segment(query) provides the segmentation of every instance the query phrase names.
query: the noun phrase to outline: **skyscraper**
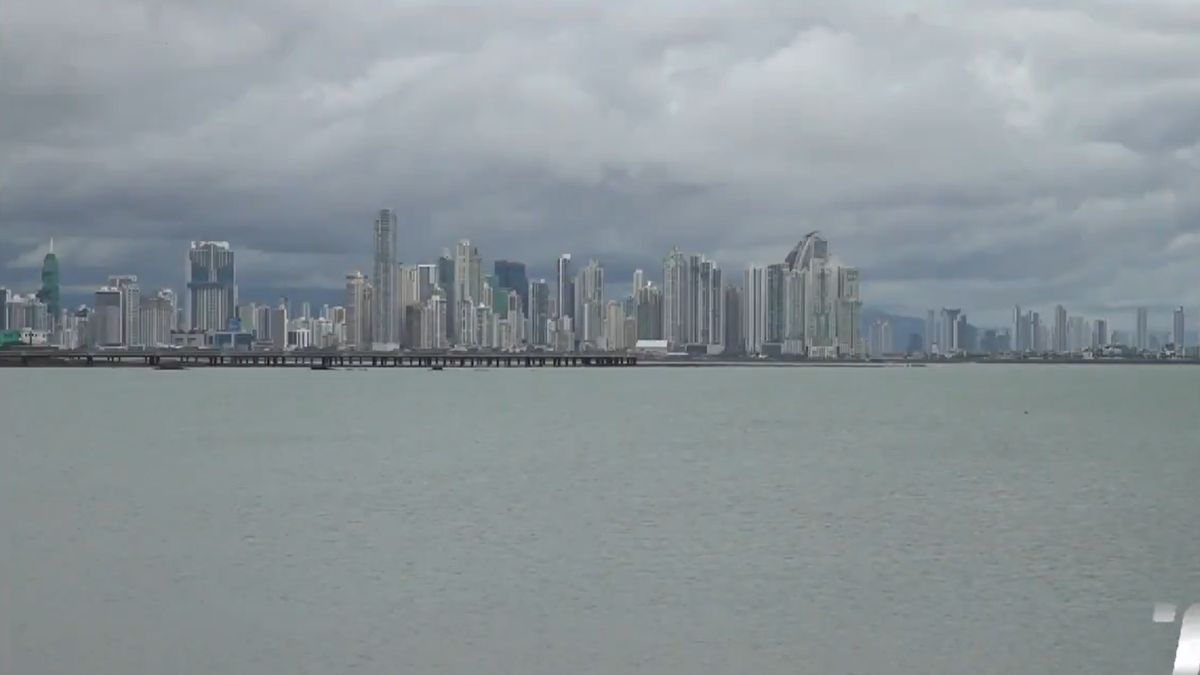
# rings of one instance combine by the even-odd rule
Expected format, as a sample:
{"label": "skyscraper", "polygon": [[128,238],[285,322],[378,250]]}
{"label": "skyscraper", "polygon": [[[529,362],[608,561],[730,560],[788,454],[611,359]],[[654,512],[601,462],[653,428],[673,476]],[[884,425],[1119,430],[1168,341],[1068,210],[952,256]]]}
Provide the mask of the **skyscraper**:
{"label": "skyscraper", "polygon": [[[827,242],[815,231],[807,234],[786,257],[782,265],[767,268],[767,337],[777,333],[783,339],[789,332],[795,336],[801,328],[803,336],[802,350],[811,357],[828,358],[859,353],[862,349],[860,320],[859,271],[829,253]],[[796,353],[798,346],[794,339],[784,343],[784,352]],[[803,321],[797,322],[795,317],[788,318],[788,312],[803,311]]]}
{"label": "skyscraper", "polygon": [[364,350],[370,347],[368,343],[372,334],[371,325],[371,287],[367,278],[360,270],[346,275],[346,343],[350,348]]}
{"label": "skyscraper", "polygon": [[743,315],[743,291],[730,283],[724,290],[725,301],[724,312],[725,333],[724,337],[725,353],[730,354],[740,353],[744,351],[743,332],[744,328]]}
{"label": "skyscraper", "polygon": [[140,299],[140,335],[142,344],[150,348],[171,344],[171,333],[176,327],[177,308],[175,294],[169,289],[162,289],[158,293]]}
{"label": "skyscraper", "polygon": [[743,287],[743,313],[744,321],[743,336],[746,352],[753,355],[761,354],[763,346],[766,342],[768,309],[767,304],[767,268],[760,265],[749,265],[744,272]]}
{"label": "skyscraper", "polygon": [[288,331],[289,316],[288,303],[286,299],[281,299],[277,306],[270,309],[269,318],[272,347],[277,350],[282,351],[288,348],[289,344],[289,329]]}
{"label": "skyscraper", "polygon": [[639,289],[633,299],[637,338],[639,340],[664,340],[664,310],[662,289],[649,283]]}
{"label": "skyscraper", "polygon": [[1015,352],[1026,352],[1029,348],[1027,342],[1028,330],[1026,322],[1026,318],[1023,314],[1020,305],[1014,306],[1013,319],[1014,328],[1013,331],[1012,350]]}
{"label": "skyscraper", "polygon": [[605,309],[603,295],[605,279],[603,267],[595,260],[591,260],[579,273],[574,287],[575,293],[576,310],[573,315],[576,336],[578,340],[596,344],[602,336]]}
{"label": "skyscraper", "polygon": [[662,289],[663,315],[663,338],[673,345],[703,344],[708,345],[724,345],[724,296],[721,271],[717,263],[697,254],[685,254],[676,247],[663,260],[663,285]]}
{"label": "skyscraper", "polygon": [[1070,350],[1070,346],[1068,334],[1068,315],[1066,309],[1061,305],[1057,305],[1055,309],[1055,315],[1053,332],[1054,338],[1054,342],[1051,350],[1058,353],[1068,353]]}
{"label": "skyscraper", "polygon": [[138,285],[136,275],[118,275],[109,277],[108,286],[117,289],[120,295],[121,327],[121,345],[132,346],[142,344],[140,333],[141,316],[140,311],[140,289]]}
{"label": "skyscraper", "polygon": [[116,346],[122,344],[122,332],[123,328],[121,291],[117,288],[106,286],[98,289],[95,293],[93,303],[94,311],[90,321],[91,337],[90,344],[97,346]]}
{"label": "skyscraper", "polygon": [[686,327],[689,323],[692,315],[689,306],[691,298],[688,292],[690,278],[686,256],[675,247],[663,260],[663,294],[662,298],[663,312],[663,339],[673,346],[687,343]]}
{"label": "skyscraper", "polygon": [[930,308],[927,312],[925,327],[924,353],[928,354],[933,354],[934,345],[938,343],[936,316],[936,311]]}
{"label": "skyscraper", "polygon": [[529,283],[525,263],[503,260],[496,260],[493,265],[496,281],[498,288],[516,291],[521,298],[522,313],[525,317],[529,317]]}
{"label": "skyscraper", "polygon": [[542,346],[549,344],[549,338],[548,323],[551,317],[549,309],[550,301],[550,287],[544,278],[530,282],[528,294],[531,303],[528,312],[530,325],[529,330],[529,342],[534,345]]}
{"label": "skyscraper", "polygon": [[715,262],[701,257],[697,262],[696,279],[696,324],[692,341],[699,344],[710,345],[725,345],[724,319],[725,299],[722,282],[722,272]]}
{"label": "skyscraper", "polygon": [[51,239],[48,252],[44,257],[41,275],[42,286],[36,295],[37,299],[45,303],[52,322],[56,324],[59,320],[60,308],[59,265],[57,258],[53,251],[53,239]]}
{"label": "skyscraper", "polygon": [[380,210],[374,221],[374,261],[372,297],[372,327],[371,338],[373,342],[392,345],[399,342],[398,300],[396,296],[396,283],[397,243],[396,239],[397,217],[393,210],[384,208]]}
{"label": "skyscraper", "polygon": [[1109,334],[1107,321],[1102,319],[1097,319],[1094,324],[1092,343],[1092,347],[1102,347],[1110,344]]}
{"label": "skyscraper", "polygon": [[191,242],[187,263],[186,287],[188,327],[194,330],[211,331],[225,330],[230,319],[236,317],[237,289],[234,253],[228,242],[202,242]]}
{"label": "skyscraper", "polygon": [[785,282],[785,264],[772,264],[767,267],[767,328],[766,341],[770,343],[781,343],[784,339],[786,323]]}
{"label": "skyscraper", "polygon": [[1173,318],[1173,325],[1172,340],[1176,354],[1182,354],[1186,345],[1184,308],[1181,306],[1174,311]]}
{"label": "skyscraper", "polygon": [[[441,301],[437,303],[427,304],[428,311],[432,312],[449,310],[444,318],[436,319],[436,326],[442,328],[445,332],[444,336],[448,341],[456,336],[455,327],[455,318],[456,312],[452,309],[456,307],[455,294],[455,261],[446,249],[437,261],[437,284],[441,290]],[[434,326],[434,324],[423,319],[422,323],[424,327]],[[433,339],[431,337],[425,340],[423,344]],[[429,328],[426,330],[435,330],[435,328]]]}
{"label": "skyscraper", "polygon": [[941,334],[938,341],[939,353],[944,354],[951,354],[959,351],[962,347],[956,343],[956,321],[961,313],[961,309],[951,309],[943,308],[941,312]]}
{"label": "skyscraper", "polygon": [[456,342],[460,344],[477,345],[479,331],[476,325],[476,309],[483,299],[482,257],[477,248],[473,246],[468,239],[458,241],[455,254],[455,300],[457,304],[455,308]]}
{"label": "skyscraper", "polygon": [[557,262],[556,273],[556,292],[555,296],[557,311],[556,319],[566,317],[574,318],[575,302],[574,274],[570,253],[560,255]]}
{"label": "skyscraper", "polygon": [[1148,350],[1150,344],[1148,328],[1148,312],[1147,308],[1137,308],[1136,313],[1136,319],[1134,347],[1139,350]]}

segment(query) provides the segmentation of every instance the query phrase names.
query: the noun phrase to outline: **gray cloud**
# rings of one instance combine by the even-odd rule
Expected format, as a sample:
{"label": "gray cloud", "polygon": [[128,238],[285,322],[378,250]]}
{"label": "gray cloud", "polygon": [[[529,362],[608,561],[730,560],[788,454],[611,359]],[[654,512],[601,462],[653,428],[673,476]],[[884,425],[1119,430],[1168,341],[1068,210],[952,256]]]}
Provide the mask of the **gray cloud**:
{"label": "gray cloud", "polygon": [[672,245],[712,255],[732,272],[749,262],[776,262],[805,230],[822,228],[841,257],[862,268],[867,303],[915,311],[927,306],[960,306],[1001,319],[1011,304],[1059,303],[1100,315],[1135,304],[1200,306],[1194,273],[1200,217],[1200,23],[1193,3],[963,0],[856,3],[692,0],[467,3],[362,0],[58,1],[7,4],[0,36],[0,284],[31,285],[45,239],[59,237],[64,274],[71,284],[97,283],[110,273],[133,271],[154,283],[179,286],[185,241],[222,238],[247,251],[239,273],[248,287],[330,287],[352,269],[368,266],[371,211],[391,205],[403,216],[402,259],[428,259],[463,236],[478,241],[486,257],[520,259],[547,273],[559,251],[601,259],[615,272],[654,267]]}

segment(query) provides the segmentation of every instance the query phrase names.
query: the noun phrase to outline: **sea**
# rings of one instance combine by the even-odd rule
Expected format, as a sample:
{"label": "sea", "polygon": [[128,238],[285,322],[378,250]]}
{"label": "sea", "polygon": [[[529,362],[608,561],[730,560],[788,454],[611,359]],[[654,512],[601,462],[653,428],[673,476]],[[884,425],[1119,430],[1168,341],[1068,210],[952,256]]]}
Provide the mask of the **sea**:
{"label": "sea", "polygon": [[[306,369],[3,369],[0,375],[0,672],[6,675],[658,674],[663,675],[1169,675],[1184,609],[1200,598],[1200,367],[954,365],[923,368],[689,368],[310,371]],[[1174,624],[1152,621],[1155,603],[1178,605]]]}

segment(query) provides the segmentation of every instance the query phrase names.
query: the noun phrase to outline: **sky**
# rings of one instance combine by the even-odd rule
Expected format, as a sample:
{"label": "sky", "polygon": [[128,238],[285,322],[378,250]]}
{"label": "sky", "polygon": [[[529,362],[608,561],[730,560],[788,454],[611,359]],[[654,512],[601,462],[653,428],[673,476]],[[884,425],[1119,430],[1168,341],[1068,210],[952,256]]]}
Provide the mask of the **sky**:
{"label": "sky", "polygon": [[460,238],[470,238],[486,257],[525,260],[534,276],[550,276],[559,252],[604,263],[610,283],[626,280],[640,266],[659,279],[662,258],[673,247],[708,255],[737,280],[746,263],[778,263],[806,231],[820,229],[840,258],[861,269],[864,304],[918,317],[931,307],[960,307],[981,321],[1007,322],[1012,306],[1054,306],[1129,326],[1136,305],[1150,306],[1165,327],[1176,304],[1200,319],[1200,17],[1193,1],[1012,0],[614,0],[442,2],[399,0],[29,0],[3,3],[0,20],[0,286],[32,291],[51,236],[68,291],[89,291],[111,274],[137,273],[144,287],[181,286],[188,240],[228,240],[237,250],[242,297],[335,293],[350,270],[370,271],[371,219],[382,206],[400,214],[400,260],[427,263]]}

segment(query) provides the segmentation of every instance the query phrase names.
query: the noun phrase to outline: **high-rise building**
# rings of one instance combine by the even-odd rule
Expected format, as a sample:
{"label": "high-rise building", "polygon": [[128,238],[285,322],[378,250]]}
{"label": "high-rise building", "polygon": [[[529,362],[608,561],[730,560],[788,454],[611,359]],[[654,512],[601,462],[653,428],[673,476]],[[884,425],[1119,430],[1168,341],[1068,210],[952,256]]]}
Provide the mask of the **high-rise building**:
{"label": "high-rise building", "polygon": [[724,312],[725,333],[724,338],[725,353],[732,354],[742,353],[745,349],[743,335],[744,324],[743,317],[743,294],[741,289],[729,283],[724,290],[725,301]]}
{"label": "high-rise building", "polygon": [[626,343],[625,324],[625,313],[621,303],[615,300],[605,302],[604,310],[603,341],[604,349],[609,351],[624,350],[635,346]]}
{"label": "high-rise building", "polygon": [[254,314],[253,326],[254,326],[253,334],[255,340],[262,342],[273,342],[273,337],[272,332],[271,309],[269,305],[264,304],[260,306],[255,305],[253,310]]}
{"label": "high-rise building", "polygon": [[785,264],[772,264],[767,267],[767,343],[782,343],[786,335],[787,318],[786,275],[787,269]]}
{"label": "high-rise building", "polygon": [[516,291],[521,298],[522,310],[528,318],[529,304],[529,282],[525,263],[503,260],[494,261],[493,269],[497,287]]}
{"label": "high-rise building", "polygon": [[457,243],[455,254],[455,299],[458,306],[455,310],[455,322],[458,331],[456,338],[457,344],[476,345],[478,332],[475,322],[475,310],[483,299],[483,286],[482,257],[477,248],[473,246],[469,240],[463,239]]}
{"label": "high-rise building", "polygon": [[122,294],[120,289],[113,287],[105,286],[98,289],[95,293],[93,303],[93,313],[90,319],[90,327],[92,335],[91,345],[99,346],[117,346],[123,344],[122,339],[123,323],[122,316]]}
{"label": "high-rise building", "polygon": [[720,346],[725,344],[724,324],[725,300],[722,279],[722,272],[715,262],[701,257],[696,268],[696,325],[694,331],[694,343],[712,346]]}
{"label": "high-rise building", "polygon": [[664,308],[663,304],[664,296],[662,289],[651,284],[647,284],[639,289],[633,298],[637,335],[637,340],[664,340]]}
{"label": "high-rise building", "polygon": [[448,310],[444,289],[438,288],[426,303],[422,311],[421,320],[421,337],[419,345],[421,349],[431,350],[442,349],[449,345],[449,340],[447,336],[446,321],[454,314]]}
{"label": "high-rise building", "polygon": [[767,341],[767,318],[768,314],[767,285],[767,268],[760,265],[749,265],[744,272],[743,281],[743,302],[742,313],[744,318],[742,332],[745,345],[745,350],[748,354],[757,355],[763,353],[763,346]]}
{"label": "high-rise building", "polygon": [[396,269],[395,282],[396,289],[394,298],[401,308],[413,304],[419,304],[423,302],[419,270],[417,266],[399,264]]}
{"label": "high-rise building", "polygon": [[[823,358],[857,354],[865,345],[860,336],[861,301],[859,295],[859,272],[828,252],[828,243],[814,231],[806,235],[791,251],[776,271],[767,270],[767,291],[768,315],[767,336],[777,332],[782,340],[790,332],[795,335],[803,334],[802,342],[797,338],[783,341],[786,353],[804,353]],[[788,312],[803,311],[803,320],[789,319]],[[804,278],[795,279],[795,274]]]}
{"label": "high-rise building", "polygon": [[1027,316],[1023,314],[1020,305],[1014,306],[1013,321],[1013,330],[1012,347],[1013,351],[1020,353],[1027,352],[1030,348],[1028,338],[1029,332]]}
{"label": "high-rise building", "polygon": [[573,315],[575,320],[576,338],[581,341],[596,344],[602,337],[605,307],[603,294],[605,281],[604,270],[598,261],[592,259],[579,273],[574,288],[575,293],[576,309]]}
{"label": "high-rise building", "polygon": [[936,320],[936,311],[930,308],[927,312],[925,325],[924,350],[925,354],[932,354],[938,341],[937,325]]}
{"label": "high-rise building", "polygon": [[835,343],[838,355],[856,355],[860,353],[861,313],[861,300],[859,286],[859,272],[858,268],[841,265],[837,259],[831,256],[826,259],[826,265],[832,265],[837,271],[837,282],[834,299],[835,307]]}
{"label": "high-rise building", "polygon": [[115,275],[109,277],[107,286],[119,289],[121,299],[121,344],[128,346],[142,345],[140,334],[140,289],[138,285],[136,275]]}
{"label": "high-rise building", "polygon": [[372,281],[372,324],[371,339],[374,343],[392,345],[399,343],[399,309],[400,305],[396,296],[395,276],[397,264],[397,216],[393,210],[384,208],[380,210],[374,221],[374,267]]}
{"label": "high-rise building", "polygon": [[871,356],[880,356],[894,352],[893,338],[894,339],[891,323],[885,319],[879,319],[872,324],[869,330],[869,350]]}
{"label": "high-rise building", "polygon": [[719,345],[724,344],[724,297],[721,270],[715,262],[696,254],[685,254],[675,247],[663,260],[664,281],[662,289],[663,317],[663,338],[673,345],[679,346],[692,344]]}
{"label": "high-rise building", "polygon": [[44,258],[41,273],[41,287],[36,295],[37,299],[46,304],[47,310],[53,322],[58,322],[60,311],[59,263],[53,251],[53,238],[49,244],[49,249]]}
{"label": "high-rise building", "polygon": [[550,306],[551,296],[550,287],[545,279],[539,279],[529,283],[528,296],[530,300],[530,306],[528,310],[529,322],[529,342],[534,345],[544,346],[549,344],[548,323],[551,319]]}
{"label": "high-rise building", "polygon": [[369,343],[371,334],[371,286],[366,276],[360,270],[346,275],[346,346],[352,349],[365,350],[370,347]]}
{"label": "high-rise building", "polygon": [[[435,311],[439,308],[451,310],[444,319],[436,321],[436,325],[444,328],[446,340],[452,340],[457,334],[455,330],[455,312],[452,308],[456,307],[455,294],[455,260],[446,249],[437,261],[437,284],[441,292],[440,296],[442,301],[433,305],[427,305],[428,311]],[[428,330],[433,330],[429,326],[435,325],[423,317],[422,324]]]}
{"label": "high-rise building", "polygon": [[1080,353],[1092,346],[1092,335],[1091,326],[1087,320],[1081,316],[1070,316],[1067,321],[1067,351],[1071,353]]}
{"label": "high-rise building", "polygon": [[1147,308],[1137,308],[1136,313],[1136,319],[1134,343],[1134,347],[1138,350],[1148,350],[1150,347],[1150,343],[1148,327],[1148,312]]}
{"label": "high-rise building", "polygon": [[1096,319],[1093,325],[1092,347],[1097,348],[1109,345],[1110,341],[1107,321],[1102,319]]}
{"label": "high-rise building", "polygon": [[559,319],[565,317],[574,318],[575,302],[574,273],[570,253],[561,254],[557,262],[556,273],[556,287],[555,302],[557,309],[555,319]]}
{"label": "high-rise building", "polygon": [[52,330],[52,321],[46,304],[38,298],[36,294],[23,295],[15,294],[5,300],[6,318],[5,322],[9,330],[30,330],[40,332],[48,332]]}
{"label": "high-rise building", "polygon": [[177,307],[175,293],[169,289],[162,289],[155,294],[140,299],[140,325],[139,332],[142,344],[150,348],[171,345],[171,333],[176,329]]}
{"label": "high-rise building", "polygon": [[289,338],[289,312],[287,300],[283,299],[273,308],[271,308],[269,318],[272,347],[276,350],[282,351],[287,349],[290,343]]}
{"label": "high-rise building", "polygon": [[956,343],[956,323],[961,312],[961,309],[953,309],[943,308],[941,311],[941,318],[940,323],[941,333],[938,340],[939,352],[943,354],[950,354],[957,353],[962,347]]}
{"label": "high-rise building", "polygon": [[203,242],[191,242],[187,262],[186,289],[188,327],[194,330],[211,331],[225,330],[230,319],[236,317],[237,289],[234,251],[227,242]]}
{"label": "high-rise building", "polygon": [[432,296],[434,289],[439,285],[438,265],[434,264],[417,264],[416,269],[417,283],[419,292],[417,298],[422,305]]}
{"label": "high-rise building", "polygon": [[807,297],[806,281],[808,276],[805,271],[785,269],[783,273],[783,318],[784,322],[782,339],[786,342],[803,344],[805,337],[805,321],[807,313],[806,303]]}
{"label": "high-rise building", "polygon": [[1066,309],[1061,305],[1056,305],[1053,332],[1053,340],[1052,351],[1059,353],[1069,353],[1070,349],[1068,330],[1068,315]]}
{"label": "high-rise building", "polygon": [[1174,311],[1173,318],[1173,324],[1172,341],[1176,353],[1182,354],[1186,345],[1185,322],[1184,308],[1181,306]]}
{"label": "high-rise building", "polygon": [[663,317],[663,338],[672,346],[687,344],[689,337],[686,333],[692,318],[692,299],[690,277],[687,256],[675,247],[663,261],[663,285],[662,289]]}

